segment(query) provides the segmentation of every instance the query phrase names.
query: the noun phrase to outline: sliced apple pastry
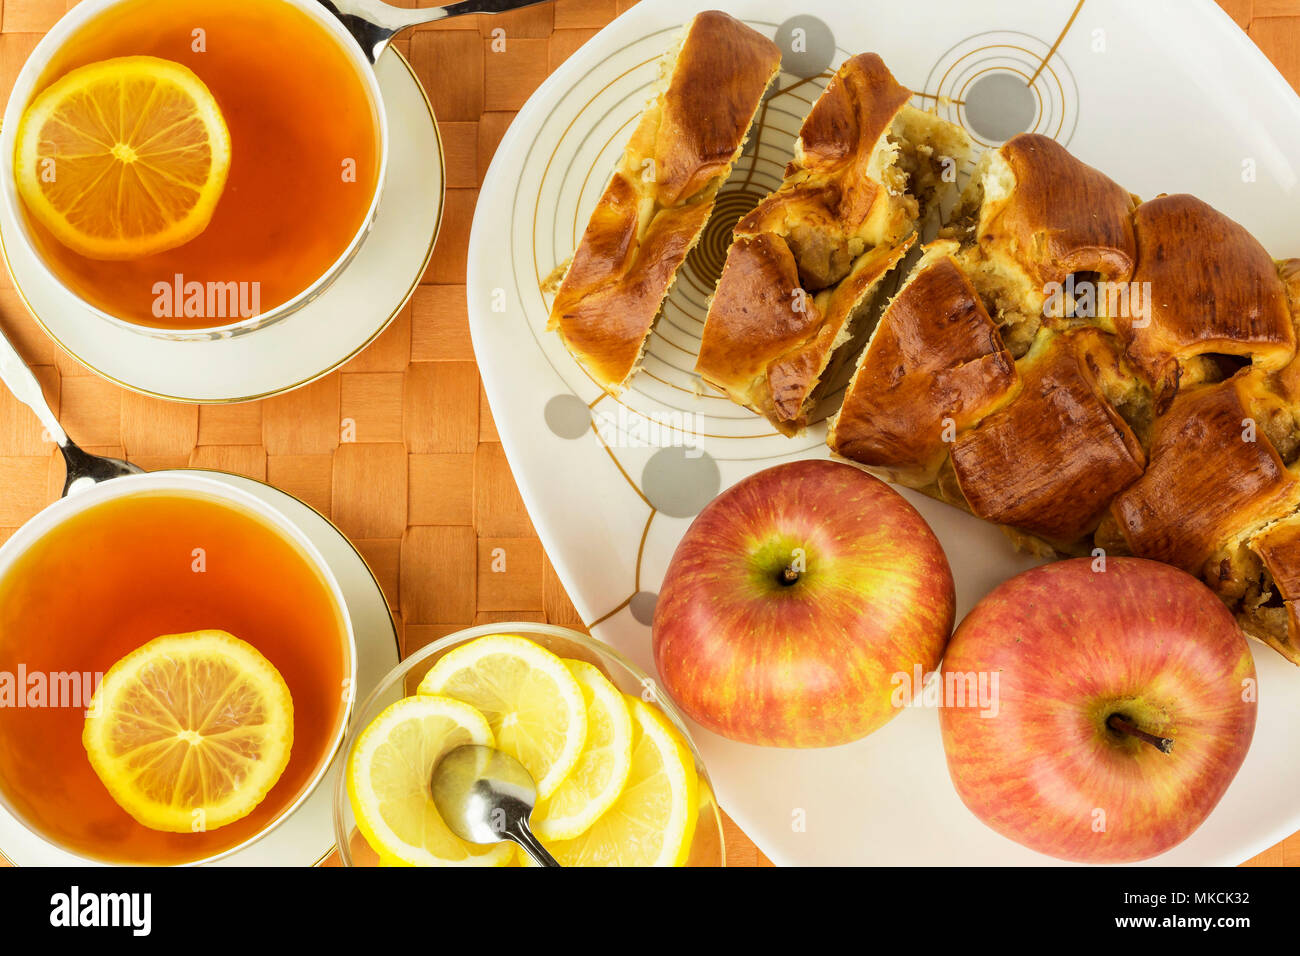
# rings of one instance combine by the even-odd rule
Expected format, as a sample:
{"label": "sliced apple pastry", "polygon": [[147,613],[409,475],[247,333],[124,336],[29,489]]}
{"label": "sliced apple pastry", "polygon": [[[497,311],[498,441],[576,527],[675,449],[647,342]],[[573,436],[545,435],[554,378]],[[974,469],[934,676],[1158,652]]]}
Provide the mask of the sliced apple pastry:
{"label": "sliced apple pastry", "polygon": [[678,47],[665,56],[655,97],[645,109],[565,271],[552,306],[547,328],[559,332],[570,352],[604,390],[617,394],[638,366],[648,337],[678,271],[699,239],[713,208],[717,194],[741,151],[766,90],[780,68],[780,51],[770,40],[725,13],[710,10],[694,17]]}
{"label": "sliced apple pastry", "polygon": [[959,127],[909,105],[912,93],[897,82],[878,55],[856,55],[841,66],[805,120],[782,185],[740,221],[706,319],[696,371],[735,402],[766,416],[779,431],[793,435],[805,426],[827,372],[856,338],[855,320],[867,312],[881,281],[907,253],[923,220],[956,192],[956,174],[971,156],[971,141]]}

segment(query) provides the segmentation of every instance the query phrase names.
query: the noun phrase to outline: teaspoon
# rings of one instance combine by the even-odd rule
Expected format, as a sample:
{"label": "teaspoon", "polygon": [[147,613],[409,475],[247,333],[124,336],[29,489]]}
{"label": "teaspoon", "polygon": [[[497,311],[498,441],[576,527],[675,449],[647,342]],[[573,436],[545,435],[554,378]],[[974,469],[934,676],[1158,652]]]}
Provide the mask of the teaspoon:
{"label": "teaspoon", "polygon": [[534,5],[544,0],[456,0],[442,5],[415,9],[397,7],[382,0],[319,0],[322,4],[334,12],[361,45],[371,63],[375,63],[395,34],[409,27],[456,16],[479,14],[497,14]]}
{"label": "teaspoon", "polygon": [[465,841],[476,844],[491,844],[508,840],[520,845],[539,865],[554,867],[560,866],[532,832],[528,823],[538,798],[534,780],[525,767],[514,757],[490,747],[467,744],[452,750],[435,766],[431,779],[431,791],[438,813],[451,831]]}

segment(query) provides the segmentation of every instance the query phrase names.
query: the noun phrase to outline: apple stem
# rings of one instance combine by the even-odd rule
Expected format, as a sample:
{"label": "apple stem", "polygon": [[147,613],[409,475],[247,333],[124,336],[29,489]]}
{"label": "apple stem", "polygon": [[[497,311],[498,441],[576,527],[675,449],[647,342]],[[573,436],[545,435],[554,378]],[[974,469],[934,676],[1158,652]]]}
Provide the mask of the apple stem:
{"label": "apple stem", "polygon": [[1107,720],[1107,726],[1113,731],[1131,736],[1150,744],[1163,753],[1167,754],[1171,752],[1174,742],[1173,738],[1159,737],[1142,730],[1130,722],[1120,714],[1112,714]]}
{"label": "apple stem", "polygon": [[783,585],[788,586],[795,584],[800,578],[799,572],[792,567],[788,566],[783,570],[778,578],[779,583]]}

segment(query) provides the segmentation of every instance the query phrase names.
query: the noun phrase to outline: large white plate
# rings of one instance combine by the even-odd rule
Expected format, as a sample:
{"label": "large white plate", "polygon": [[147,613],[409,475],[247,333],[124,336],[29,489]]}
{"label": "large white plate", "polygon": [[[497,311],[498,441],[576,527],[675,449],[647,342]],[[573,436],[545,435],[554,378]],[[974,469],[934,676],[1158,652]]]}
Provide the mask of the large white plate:
{"label": "large white plate", "polygon": [[[255,495],[296,523],[322,554],[342,589],[355,634],[357,653],[357,700],[364,700],[401,658],[397,635],[385,596],[363,558],[331,522],[304,502],[259,481],[220,472],[203,472],[209,476]],[[341,749],[311,795],[286,819],[259,841],[211,865],[218,866],[309,866],[320,862],[335,849],[333,818],[334,775],[340,772],[345,759]],[[0,854],[11,863],[23,866],[86,866],[87,860],[45,843],[0,806]]]}
{"label": "large white plate", "polygon": [[[343,273],[314,301],[288,317],[251,333],[208,340],[169,341],[105,322],[46,273],[26,246],[12,242],[4,249],[14,284],[35,318],[65,351],[95,372],[130,389],[168,399],[196,403],[229,403],[262,398],[308,384],[349,360],[379,335],[408,301],[422,277],[433,250],[444,206],[444,164],[439,131],[427,97],[407,62],[390,47],[376,67],[392,134],[386,183],[370,233]],[[18,228],[8,212],[0,212],[0,242]]]}
{"label": "large white plate", "polygon": [[[679,281],[650,344],[645,366],[619,401],[604,397],[545,328],[549,302],[538,286],[570,253],[648,94],[657,56],[700,3],[659,0],[634,7],[579,51],[540,88],[512,124],[484,184],[472,233],[468,291],[475,348],[497,427],[534,523],[579,611],[601,637],[652,670],[648,620],[668,559],[690,520],[717,491],[779,460],[826,456],[823,425],[789,441],[743,409],[702,393],[692,372],[705,296],[727,245],[726,233],[709,235]],[[876,50],[924,107],[940,96],[963,102],[941,108],[987,143],[1000,122],[1013,122],[1019,104],[980,79],[999,74],[1036,75],[1024,117],[1141,196],[1183,191],[1197,194],[1247,225],[1276,256],[1300,256],[1300,100],[1242,32],[1209,0],[1089,0],[1042,71],[1037,69],[1070,18],[1076,0],[917,3],[730,0],[725,9],[781,42],[800,26],[806,52],[785,62],[807,74],[838,66],[849,54]],[[984,828],[960,803],[948,779],[934,710],[912,709],[871,737],[843,748],[797,752],[753,748],[696,731],[722,805],[775,862],[793,864],[1028,864],[1052,862]],[[1270,650],[1256,647],[1262,696],[1254,748],[1222,803],[1198,833],[1158,861],[1170,864],[1237,864],[1300,828],[1300,761],[1295,759],[1295,728],[1300,725],[1300,673]],[[960,615],[1000,581],[1029,566],[996,529],[944,505],[907,493],[941,538],[956,574]],[[824,82],[783,74],[758,136],[726,191],[765,191],[777,181],[804,112]],[[655,447],[656,439],[686,434],[694,449]]]}

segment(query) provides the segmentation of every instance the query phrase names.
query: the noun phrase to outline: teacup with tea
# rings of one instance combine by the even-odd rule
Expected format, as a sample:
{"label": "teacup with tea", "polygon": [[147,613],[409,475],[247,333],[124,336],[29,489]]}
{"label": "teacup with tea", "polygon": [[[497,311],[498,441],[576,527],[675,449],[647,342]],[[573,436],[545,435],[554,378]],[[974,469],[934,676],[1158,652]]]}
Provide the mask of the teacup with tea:
{"label": "teacup with tea", "polygon": [[278,512],[254,496],[200,473],[166,472],[114,479],[51,505],[0,547],[0,804],[50,845],[84,858],[118,863],[171,864],[213,859],[248,844],[288,817],[322,779],[344,734],[354,695],[355,649],[351,625],[337,581],[310,540]]}
{"label": "teacup with tea", "polygon": [[295,310],[323,291],[359,248],[376,213],[386,160],[387,127],[376,77],[360,46],[328,9],[314,0],[85,0],[39,44],[14,91],[3,140],[12,150],[2,191],[14,208],[22,236],[54,279],[108,319],[175,337],[201,330],[248,331]]}

